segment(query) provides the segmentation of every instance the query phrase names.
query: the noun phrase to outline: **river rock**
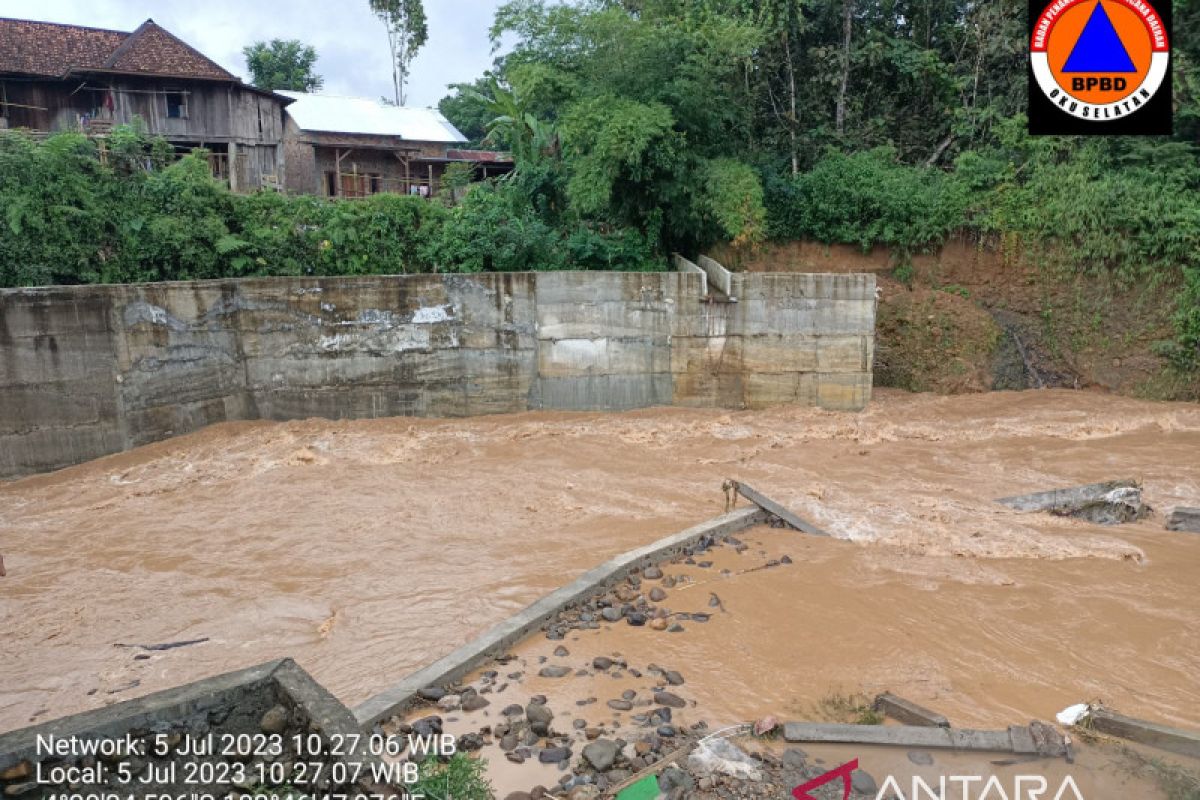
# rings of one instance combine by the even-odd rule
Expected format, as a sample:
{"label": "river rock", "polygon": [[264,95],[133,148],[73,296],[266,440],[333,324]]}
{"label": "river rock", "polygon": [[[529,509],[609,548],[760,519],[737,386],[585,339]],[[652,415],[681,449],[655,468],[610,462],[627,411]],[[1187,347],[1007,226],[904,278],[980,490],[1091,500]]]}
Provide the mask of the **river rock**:
{"label": "river rock", "polygon": [[653,580],[657,580],[663,578],[663,571],[658,566],[650,566],[643,571],[643,575],[646,579]]}
{"label": "river rock", "polygon": [[654,702],[659,705],[665,706],[669,708],[685,708],[687,704],[684,699],[673,693],[665,691],[658,691],[654,693]]}
{"label": "river rock", "polygon": [[289,721],[290,715],[286,707],[279,705],[275,705],[264,714],[260,721],[260,728],[264,733],[273,734],[282,734],[286,729]]}
{"label": "river rock", "polygon": [[545,666],[539,672],[540,677],[555,678],[560,678],[570,674],[572,670],[568,667],[562,666]]}
{"label": "river rock", "polygon": [[654,587],[649,594],[649,599],[654,602],[661,602],[666,599],[667,593],[661,587]]}
{"label": "river rock", "polygon": [[562,762],[571,758],[572,752],[569,747],[561,746],[542,749],[538,755],[540,763],[552,763],[556,764]]}
{"label": "river rock", "polygon": [[543,727],[548,727],[554,716],[552,711],[545,703],[531,703],[525,707],[525,715],[531,726],[539,725]]}
{"label": "river rock", "polygon": [[463,699],[461,705],[462,710],[466,712],[473,712],[490,705],[490,701],[483,697],[477,694],[473,694]]}
{"label": "river rock", "polygon": [[648,625],[652,630],[663,631],[668,628],[668,623],[666,619],[662,618],[655,618],[650,621]]}
{"label": "river rock", "polygon": [[626,616],[628,624],[632,626],[644,626],[647,621],[647,616],[643,613],[635,611],[630,611]]}
{"label": "river rock", "polygon": [[608,707],[618,711],[628,711],[632,710],[633,706],[631,702],[627,700],[611,700],[607,702]]}
{"label": "river rock", "polygon": [[603,656],[594,657],[592,664],[595,669],[602,671],[607,670],[612,667],[613,663],[612,659]]}
{"label": "river rock", "polygon": [[669,685],[676,686],[684,685],[685,681],[682,675],[678,671],[668,670],[663,673],[663,676]]}
{"label": "river rock", "polygon": [[443,687],[431,686],[422,689],[418,691],[418,696],[426,701],[435,702],[439,700],[448,693]]}
{"label": "river rock", "polygon": [[554,651],[554,655],[557,657],[566,657],[570,655],[569,650],[565,646],[559,645]]}
{"label": "river rock", "polygon": [[851,773],[851,780],[854,791],[863,794],[871,796],[876,796],[878,789],[877,784],[874,778],[868,773],[858,768]]}
{"label": "river rock", "polygon": [[602,772],[609,769],[613,764],[619,752],[619,746],[613,741],[601,738],[593,741],[584,747],[582,752],[583,758],[597,770]]}
{"label": "river rock", "polygon": [[611,606],[603,609],[602,608],[601,615],[606,621],[615,622],[621,619],[622,613],[620,609]]}

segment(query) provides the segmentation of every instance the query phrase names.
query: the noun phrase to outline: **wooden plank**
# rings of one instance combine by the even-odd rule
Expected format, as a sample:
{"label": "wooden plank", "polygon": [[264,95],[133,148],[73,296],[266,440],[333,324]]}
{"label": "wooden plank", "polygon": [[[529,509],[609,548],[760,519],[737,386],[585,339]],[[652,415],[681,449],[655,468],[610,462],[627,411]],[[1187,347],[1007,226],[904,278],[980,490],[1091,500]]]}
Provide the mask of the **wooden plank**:
{"label": "wooden plank", "polygon": [[745,484],[737,481],[730,481],[736,491],[748,500],[766,511],[779,518],[793,528],[811,535],[822,536],[830,536],[827,532],[801,518],[786,508]]}
{"label": "wooden plank", "polygon": [[909,725],[929,727],[949,727],[950,723],[946,717],[922,706],[889,693],[882,693],[875,698],[874,705],[875,710],[902,723]]}
{"label": "wooden plank", "polygon": [[949,749],[967,751],[1033,753],[1032,739],[1014,744],[1012,730],[988,731],[920,726],[865,725],[791,722],[784,725],[784,739],[790,743],[819,743],[893,746],[915,748]]}
{"label": "wooden plank", "polygon": [[1093,709],[1089,717],[1092,728],[1099,732],[1194,758],[1200,758],[1200,732],[1178,729],[1121,715],[1103,708]]}

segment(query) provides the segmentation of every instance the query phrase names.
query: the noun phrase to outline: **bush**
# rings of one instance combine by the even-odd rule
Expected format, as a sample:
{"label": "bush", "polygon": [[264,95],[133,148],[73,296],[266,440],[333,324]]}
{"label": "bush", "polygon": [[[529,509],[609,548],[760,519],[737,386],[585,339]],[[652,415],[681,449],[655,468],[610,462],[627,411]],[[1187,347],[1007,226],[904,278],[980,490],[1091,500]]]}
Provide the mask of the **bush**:
{"label": "bush", "polygon": [[426,248],[427,257],[442,271],[472,273],[563,269],[568,263],[557,232],[541,220],[522,196],[504,184],[484,184],[470,191],[459,206],[449,210],[439,235]]}
{"label": "bush", "polygon": [[898,163],[894,149],[885,147],[850,155],[833,152],[817,163],[811,171],[792,178],[776,178],[768,183],[766,204],[769,234],[774,239],[814,239],[821,242],[856,244],[866,249],[878,244],[908,250],[941,243],[946,237],[967,224],[968,191],[952,174]]}

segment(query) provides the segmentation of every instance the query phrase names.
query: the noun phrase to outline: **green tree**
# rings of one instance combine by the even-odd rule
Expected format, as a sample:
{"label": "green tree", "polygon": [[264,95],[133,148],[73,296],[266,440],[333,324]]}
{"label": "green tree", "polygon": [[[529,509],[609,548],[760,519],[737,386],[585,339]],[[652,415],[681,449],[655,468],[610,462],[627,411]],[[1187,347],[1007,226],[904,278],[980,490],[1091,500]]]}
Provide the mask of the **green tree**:
{"label": "green tree", "polygon": [[370,8],[386,27],[391,57],[396,105],[403,106],[406,100],[406,84],[412,60],[428,38],[427,18],[421,0],[369,0]]}
{"label": "green tree", "polygon": [[243,49],[253,85],[261,89],[272,90],[280,89],[307,92],[319,91],[323,85],[323,78],[313,70],[318,57],[315,48],[298,40],[273,39],[269,42],[259,41]]}

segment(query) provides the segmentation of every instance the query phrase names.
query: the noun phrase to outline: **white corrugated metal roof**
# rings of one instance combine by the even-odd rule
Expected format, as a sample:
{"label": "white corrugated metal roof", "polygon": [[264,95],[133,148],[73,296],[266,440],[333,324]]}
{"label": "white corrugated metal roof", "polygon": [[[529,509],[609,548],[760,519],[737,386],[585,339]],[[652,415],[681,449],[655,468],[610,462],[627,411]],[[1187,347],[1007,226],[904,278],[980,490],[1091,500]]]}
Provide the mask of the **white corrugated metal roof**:
{"label": "white corrugated metal roof", "polygon": [[465,142],[466,138],[437,109],[390,106],[378,100],[364,98],[305,93],[280,90],[276,93],[296,100],[286,107],[286,112],[303,131],[396,136],[407,140],[450,143]]}

